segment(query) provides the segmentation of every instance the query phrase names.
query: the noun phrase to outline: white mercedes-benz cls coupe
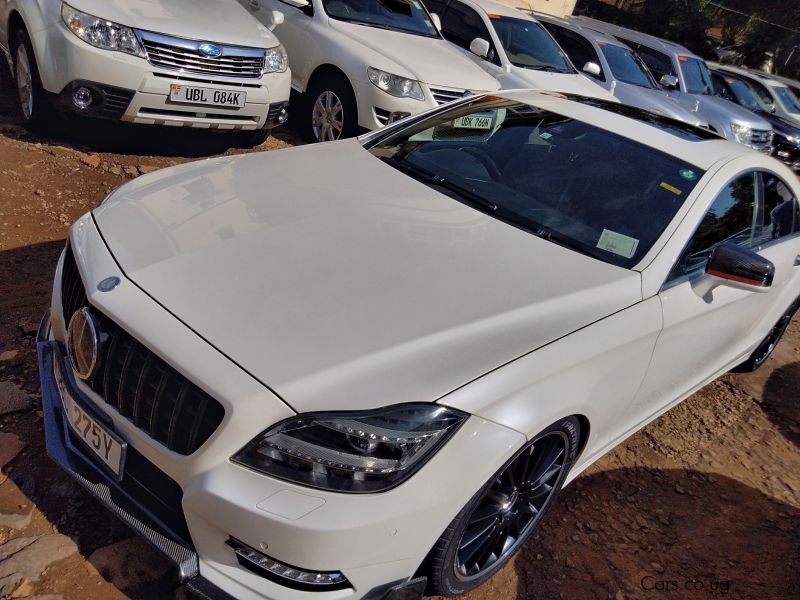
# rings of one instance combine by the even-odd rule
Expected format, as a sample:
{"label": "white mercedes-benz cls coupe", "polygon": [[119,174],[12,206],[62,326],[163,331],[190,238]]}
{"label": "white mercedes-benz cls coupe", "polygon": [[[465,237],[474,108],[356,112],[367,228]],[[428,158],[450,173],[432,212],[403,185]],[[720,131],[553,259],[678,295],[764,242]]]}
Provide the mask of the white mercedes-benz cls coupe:
{"label": "white mercedes-benz cls coupe", "polygon": [[564,485],[615,445],[714,378],[732,369],[755,370],[770,354],[797,308],[800,295],[800,186],[791,171],[777,161],[690,125],[600,99],[530,91],[512,91],[464,99],[360,138],[261,154],[210,159],[156,172],[126,184],[74,224],[57,268],[51,308],[38,335],[48,453],[92,494],[175,563],[186,585],[208,597],[293,599],[412,598],[427,593],[458,595],[489,579],[527,541]]}

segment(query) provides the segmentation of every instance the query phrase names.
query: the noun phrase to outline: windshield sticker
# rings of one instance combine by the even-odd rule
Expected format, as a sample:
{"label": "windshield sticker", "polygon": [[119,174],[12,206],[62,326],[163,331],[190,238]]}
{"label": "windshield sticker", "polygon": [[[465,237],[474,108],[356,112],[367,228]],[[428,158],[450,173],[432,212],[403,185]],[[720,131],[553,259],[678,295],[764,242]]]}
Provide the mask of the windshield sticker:
{"label": "windshield sticker", "polygon": [[547,140],[551,138],[552,136],[553,135],[547,132],[543,132],[539,134],[539,137],[545,140]]}
{"label": "windshield sticker", "polygon": [[697,174],[691,169],[684,168],[679,170],[679,175],[684,179],[688,181],[695,181],[697,178]]}
{"label": "windshield sticker", "polygon": [[627,258],[633,257],[639,244],[639,240],[604,228],[596,247],[609,252]]}
{"label": "windshield sticker", "polygon": [[679,189],[667,183],[662,181],[660,184],[660,187],[673,193],[676,195],[681,195],[682,191]]}

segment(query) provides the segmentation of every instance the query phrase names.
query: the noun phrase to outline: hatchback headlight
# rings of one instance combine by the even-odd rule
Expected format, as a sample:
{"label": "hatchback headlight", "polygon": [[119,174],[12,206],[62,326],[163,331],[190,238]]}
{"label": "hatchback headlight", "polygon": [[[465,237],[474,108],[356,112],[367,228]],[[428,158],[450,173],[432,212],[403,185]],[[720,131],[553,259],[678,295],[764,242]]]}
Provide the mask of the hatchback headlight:
{"label": "hatchback headlight", "polygon": [[263,74],[272,73],[276,72],[281,73],[286,71],[288,67],[288,59],[284,47],[280,45],[276,47],[267,49],[265,53],[264,62]]}
{"label": "hatchback headlight", "polygon": [[67,27],[80,39],[93,46],[106,50],[124,52],[136,56],[144,57],[143,49],[132,29],[79,11],[64,2],[61,8],[62,18]]}
{"label": "hatchback headlight", "polygon": [[342,492],[359,493],[384,491],[401,483],[422,466],[462,424],[467,415],[459,411],[433,404],[405,404],[368,412],[352,413],[323,413],[300,415],[282,422],[258,436],[232,459],[236,462],[266,474],[312,487]]}
{"label": "hatchback headlight", "polygon": [[383,91],[393,96],[400,97],[407,97],[419,100],[424,100],[424,94],[420,82],[415,80],[406,78],[383,71],[372,67],[368,67],[368,76],[371,83]]}
{"label": "hatchback headlight", "polygon": [[734,122],[731,123],[731,127],[737,142],[744,144],[750,144],[752,134],[752,130],[749,126],[741,124]]}

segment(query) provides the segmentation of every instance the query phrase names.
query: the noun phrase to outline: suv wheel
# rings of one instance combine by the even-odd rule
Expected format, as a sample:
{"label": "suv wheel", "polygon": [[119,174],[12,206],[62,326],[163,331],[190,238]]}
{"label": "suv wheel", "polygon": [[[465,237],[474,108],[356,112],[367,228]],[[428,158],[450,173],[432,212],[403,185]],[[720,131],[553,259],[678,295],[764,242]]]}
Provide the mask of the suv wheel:
{"label": "suv wheel", "polygon": [[320,142],[336,140],[355,136],[357,132],[357,107],[355,96],[349,83],[341,77],[332,75],[324,75],[313,83],[306,95],[307,104],[308,136],[310,140]]}
{"label": "suv wheel", "polygon": [[436,544],[426,560],[422,573],[428,576],[428,594],[453,596],[462,594],[482,584],[500,570],[532,534],[557,496],[576,457],[580,438],[580,423],[575,417],[569,417],[545,430],[512,457],[458,514]]}
{"label": "suv wheel", "polygon": [[25,30],[21,29],[15,33],[12,53],[13,59],[13,75],[17,90],[21,116],[24,124],[28,129],[33,129],[44,124],[45,119],[49,106],[45,92],[42,86],[37,65],[30,38]]}

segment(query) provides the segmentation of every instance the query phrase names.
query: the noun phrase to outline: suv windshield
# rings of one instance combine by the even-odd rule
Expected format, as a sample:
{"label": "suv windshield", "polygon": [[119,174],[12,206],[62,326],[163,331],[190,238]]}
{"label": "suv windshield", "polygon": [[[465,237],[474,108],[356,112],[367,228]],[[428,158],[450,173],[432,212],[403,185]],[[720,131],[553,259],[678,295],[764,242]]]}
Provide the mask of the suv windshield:
{"label": "suv windshield", "polygon": [[686,87],[687,93],[698,94],[711,95],[715,94],[714,88],[709,70],[703,61],[696,58],[684,56],[679,56],[679,61]]}
{"label": "suv windshield", "polygon": [[795,114],[800,114],[800,106],[797,99],[791,91],[787,87],[777,86],[772,88],[773,89],[788,112]]}
{"label": "suv windshield", "polygon": [[438,33],[422,3],[418,0],[322,0],[324,10],[328,16],[335,19],[383,29],[387,29],[431,37],[439,37]]}
{"label": "suv windshield", "polygon": [[450,197],[531,234],[611,264],[629,268],[635,266],[659,238],[702,176],[704,171],[656,149],[573,118],[508,99],[488,96],[445,109],[393,132],[389,132],[366,146],[370,152],[391,166]]}
{"label": "suv windshield", "polygon": [[603,42],[597,42],[604,55],[615,78],[622,82],[647,88],[655,88],[656,84],[644,63],[629,49]]}
{"label": "suv windshield", "polygon": [[735,78],[725,77],[725,81],[738,102],[741,105],[751,111],[763,111],[763,107],[752,89],[744,82]]}
{"label": "suv windshield", "polygon": [[501,16],[491,15],[490,18],[498,37],[509,60],[514,66],[539,70],[545,70],[563,73],[575,73],[574,69],[558,45],[539,23],[523,19]]}

